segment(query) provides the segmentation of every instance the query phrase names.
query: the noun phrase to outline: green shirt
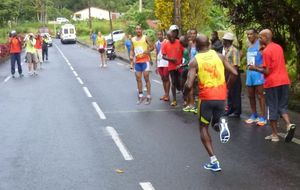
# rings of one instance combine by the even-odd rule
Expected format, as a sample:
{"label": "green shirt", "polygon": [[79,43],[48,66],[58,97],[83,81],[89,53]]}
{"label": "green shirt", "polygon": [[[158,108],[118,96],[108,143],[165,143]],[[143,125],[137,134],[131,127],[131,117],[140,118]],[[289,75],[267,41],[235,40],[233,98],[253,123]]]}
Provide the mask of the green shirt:
{"label": "green shirt", "polygon": [[183,60],[183,65],[187,65],[183,67],[184,70],[188,70],[189,69],[188,64],[190,60],[189,52],[188,48],[185,48],[183,54],[184,62]]}

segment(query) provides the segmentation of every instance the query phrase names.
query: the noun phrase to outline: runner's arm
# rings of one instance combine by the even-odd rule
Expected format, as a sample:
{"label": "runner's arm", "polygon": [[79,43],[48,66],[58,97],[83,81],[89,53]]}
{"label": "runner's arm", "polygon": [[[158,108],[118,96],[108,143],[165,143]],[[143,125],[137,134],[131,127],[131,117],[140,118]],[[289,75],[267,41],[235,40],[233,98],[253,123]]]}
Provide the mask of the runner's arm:
{"label": "runner's arm", "polygon": [[231,73],[233,75],[238,75],[237,69],[239,68],[235,67],[234,67],[226,61],[224,56],[218,53],[219,58],[221,59],[224,65],[225,69]]}
{"label": "runner's arm", "polygon": [[259,67],[255,65],[251,65],[247,67],[249,68],[247,69],[259,72],[264,74],[267,75],[269,74],[269,68],[267,67]]}
{"label": "runner's arm", "polygon": [[145,54],[149,54],[150,56],[150,54],[154,49],[153,42],[152,44],[147,36],[146,38],[146,42],[148,45],[147,52],[146,50]]}
{"label": "runner's arm", "polygon": [[190,91],[193,87],[194,81],[195,80],[198,69],[198,65],[196,60],[195,58],[191,60],[189,64],[189,69],[186,83],[184,85],[184,93],[186,93]]}
{"label": "runner's arm", "polygon": [[130,68],[133,69],[133,65],[134,65],[133,61],[134,57],[134,48],[132,40],[130,40],[132,45],[130,51]]}
{"label": "runner's arm", "polygon": [[224,56],[220,54],[218,54],[223,63],[226,70],[230,72],[229,76],[226,82],[227,84],[227,88],[231,88],[234,82],[237,78],[238,72],[238,68],[237,66],[233,66],[227,62]]}

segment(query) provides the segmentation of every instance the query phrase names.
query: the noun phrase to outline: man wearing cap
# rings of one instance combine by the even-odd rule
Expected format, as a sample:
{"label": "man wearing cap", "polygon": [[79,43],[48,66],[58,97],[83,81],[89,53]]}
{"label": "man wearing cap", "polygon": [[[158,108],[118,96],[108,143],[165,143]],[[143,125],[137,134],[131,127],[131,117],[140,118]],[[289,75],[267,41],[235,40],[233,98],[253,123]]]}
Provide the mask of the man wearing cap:
{"label": "man wearing cap", "polygon": [[[237,76],[227,74],[226,72],[226,78],[228,90],[228,109],[226,114],[230,117],[232,117],[239,118],[241,113],[241,89],[242,87],[240,75],[239,73]],[[239,70],[240,60],[239,50],[233,46],[234,35],[232,33],[228,32],[223,36],[223,44],[224,46],[222,54],[225,56],[225,61],[226,61],[234,67],[237,71]]]}
{"label": "man wearing cap", "polygon": [[21,52],[22,44],[20,39],[17,35],[16,31],[12,31],[11,33],[11,37],[9,39],[10,50],[11,64],[11,73],[13,78],[15,78],[15,63],[17,62],[19,76],[22,77],[23,77],[22,71],[21,60]]}
{"label": "man wearing cap", "polygon": [[163,59],[168,61],[168,69],[171,79],[171,90],[173,98],[173,99],[170,105],[173,106],[177,106],[176,95],[176,88],[179,92],[181,90],[180,79],[182,68],[179,67],[182,63],[184,48],[180,43],[180,41],[176,38],[177,36],[177,32],[173,30],[174,31],[168,31],[168,41],[163,45],[162,49]]}

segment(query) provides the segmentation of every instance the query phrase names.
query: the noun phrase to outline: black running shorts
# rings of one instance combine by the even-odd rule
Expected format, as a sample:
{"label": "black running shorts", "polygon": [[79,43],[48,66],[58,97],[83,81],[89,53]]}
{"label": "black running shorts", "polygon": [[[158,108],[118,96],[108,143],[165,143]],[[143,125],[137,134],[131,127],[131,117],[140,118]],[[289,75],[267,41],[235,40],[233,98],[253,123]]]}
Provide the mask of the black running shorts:
{"label": "black running shorts", "polygon": [[198,109],[198,115],[200,123],[205,125],[209,125],[210,122],[212,122],[212,125],[219,122],[219,119],[224,115],[225,111],[225,101],[223,100],[199,100]]}

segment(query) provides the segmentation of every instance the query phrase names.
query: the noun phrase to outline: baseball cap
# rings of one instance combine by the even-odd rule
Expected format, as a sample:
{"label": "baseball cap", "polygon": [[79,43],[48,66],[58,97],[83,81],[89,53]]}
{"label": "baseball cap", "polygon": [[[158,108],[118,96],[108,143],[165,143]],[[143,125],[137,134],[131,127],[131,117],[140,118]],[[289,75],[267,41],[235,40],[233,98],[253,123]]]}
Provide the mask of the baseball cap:
{"label": "baseball cap", "polygon": [[234,35],[232,33],[228,32],[224,34],[223,38],[224,40],[228,40],[233,41],[234,39]]}
{"label": "baseball cap", "polygon": [[170,31],[179,30],[179,27],[176,25],[171,25],[169,29]]}

